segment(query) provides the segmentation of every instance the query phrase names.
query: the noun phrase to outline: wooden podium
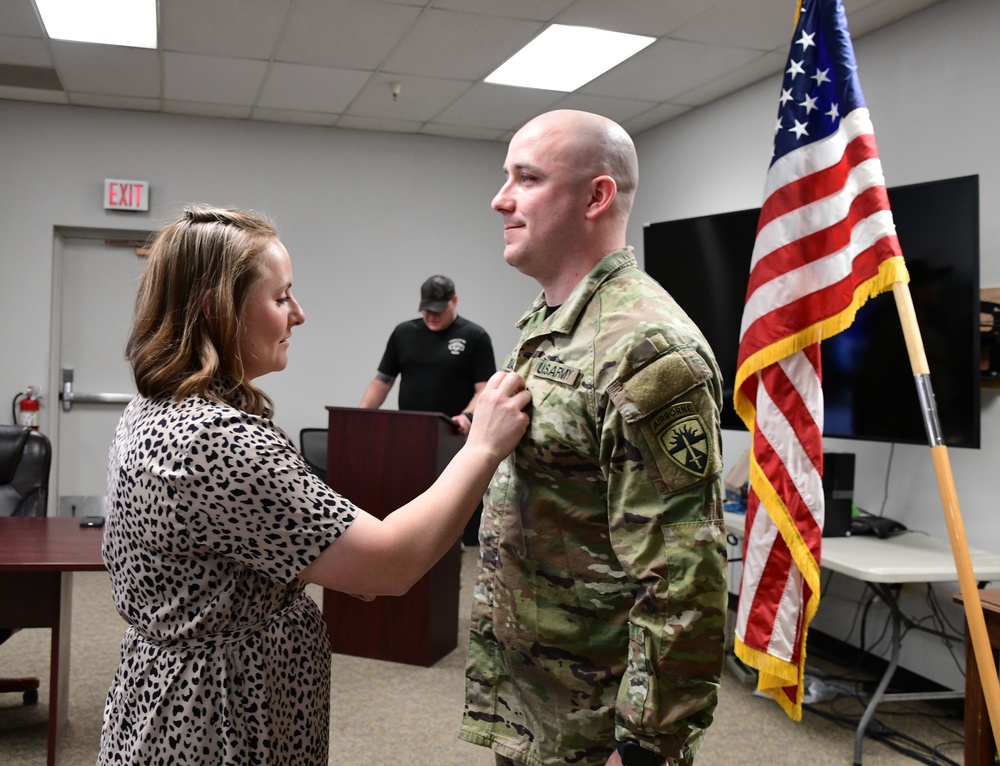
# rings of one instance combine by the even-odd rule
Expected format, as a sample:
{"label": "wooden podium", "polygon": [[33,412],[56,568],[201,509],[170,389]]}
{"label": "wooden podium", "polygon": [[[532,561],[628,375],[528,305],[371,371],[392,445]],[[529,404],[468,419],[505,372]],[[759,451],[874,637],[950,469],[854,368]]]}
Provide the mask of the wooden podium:
{"label": "wooden podium", "polygon": [[[465,441],[449,418],[438,413],[327,407],[329,425],[327,479],[330,486],[361,508],[380,519],[427,490]],[[370,603],[330,589],[324,590],[323,610],[334,652],[428,667],[457,647],[458,599],[461,564],[461,542],[458,538],[445,556],[403,596],[380,596]]]}

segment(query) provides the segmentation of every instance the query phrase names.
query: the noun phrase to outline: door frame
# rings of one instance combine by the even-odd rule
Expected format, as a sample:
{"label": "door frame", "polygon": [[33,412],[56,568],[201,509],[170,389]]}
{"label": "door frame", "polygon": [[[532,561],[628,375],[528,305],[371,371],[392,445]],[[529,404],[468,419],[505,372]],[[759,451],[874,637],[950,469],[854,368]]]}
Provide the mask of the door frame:
{"label": "door frame", "polygon": [[59,482],[59,438],[62,382],[60,365],[61,359],[61,339],[63,296],[63,277],[65,261],[66,240],[85,240],[104,241],[105,245],[136,248],[147,245],[158,230],[149,228],[131,229],[108,227],[78,227],[57,225],[53,227],[52,272],[49,353],[49,366],[47,388],[48,412],[42,423],[45,433],[53,444],[47,507],[47,516],[58,516],[59,502],[58,492]]}

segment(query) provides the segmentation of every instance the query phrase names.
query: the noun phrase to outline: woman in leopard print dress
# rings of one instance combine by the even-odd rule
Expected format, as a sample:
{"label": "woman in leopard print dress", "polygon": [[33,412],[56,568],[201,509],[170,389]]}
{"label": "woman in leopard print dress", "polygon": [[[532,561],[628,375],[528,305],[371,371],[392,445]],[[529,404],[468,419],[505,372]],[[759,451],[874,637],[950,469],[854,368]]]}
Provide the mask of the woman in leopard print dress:
{"label": "woman in leopard print dress", "polygon": [[487,384],[470,437],[435,486],[381,521],[359,509],[312,474],[292,442],[271,420],[272,403],[252,380],[285,367],[292,330],[306,319],[291,291],[291,262],[272,225],[258,216],[231,209],[191,207],[156,238],[140,285],[127,352],[139,393],[124,411],[110,450],[104,552],[117,609],[129,625],[122,642],[121,661],[107,697],[98,765],[285,764],[316,766],[328,763],[330,646],[322,615],[305,590],[307,582],[365,597],[406,592],[457,540],[499,461],[512,450],[528,422],[523,410],[530,398],[519,376],[499,373]]}

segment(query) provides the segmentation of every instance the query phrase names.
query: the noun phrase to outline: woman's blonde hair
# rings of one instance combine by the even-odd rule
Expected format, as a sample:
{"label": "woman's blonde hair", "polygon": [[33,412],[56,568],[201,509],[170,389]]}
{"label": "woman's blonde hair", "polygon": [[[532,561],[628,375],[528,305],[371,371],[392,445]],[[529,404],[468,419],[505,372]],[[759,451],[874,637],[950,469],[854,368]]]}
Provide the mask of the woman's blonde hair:
{"label": "woman's blonde hair", "polygon": [[277,233],[275,227],[262,217],[235,209],[198,206],[186,208],[182,216],[162,230],[153,242],[138,289],[131,332],[125,350],[139,393],[149,398],[173,397],[178,400],[193,394],[234,406],[248,413],[270,417],[273,413],[273,403],[246,375],[240,352],[241,320],[248,301],[261,275],[260,256]]}

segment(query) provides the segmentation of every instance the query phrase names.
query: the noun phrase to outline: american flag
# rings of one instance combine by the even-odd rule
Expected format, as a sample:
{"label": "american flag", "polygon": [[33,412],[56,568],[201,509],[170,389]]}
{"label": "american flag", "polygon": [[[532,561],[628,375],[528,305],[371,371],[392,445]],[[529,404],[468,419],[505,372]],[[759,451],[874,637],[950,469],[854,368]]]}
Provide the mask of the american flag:
{"label": "american flag", "polygon": [[736,626],[736,656],[758,671],[758,688],[776,699],[793,719],[800,720],[807,628],[819,605],[821,540],[824,515],[822,430],[823,402],[819,342],[847,328],[867,299],[908,278],[895,232],[869,114],[862,95],[845,13],[840,0],[804,0],[799,10],[781,90],[773,150],[752,259],[741,331],[735,386],[735,408],[751,432],[750,488],[745,525],[744,559]]}

